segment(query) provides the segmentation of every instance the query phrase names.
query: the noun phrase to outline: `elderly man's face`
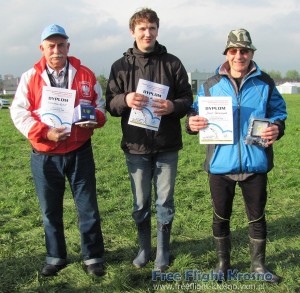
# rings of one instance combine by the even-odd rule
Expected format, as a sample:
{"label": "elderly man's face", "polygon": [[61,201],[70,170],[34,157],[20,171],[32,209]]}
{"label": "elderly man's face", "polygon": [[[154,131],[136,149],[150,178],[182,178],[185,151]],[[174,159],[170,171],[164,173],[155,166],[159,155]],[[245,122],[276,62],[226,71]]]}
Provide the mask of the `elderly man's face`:
{"label": "elderly man's face", "polygon": [[254,51],[250,49],[244,48],[229,48],[226,53],[226,58],[229,63],[230,67],[231,76],[235,78],[237,78],[242,77],[248,73],[249,65],[254,55]]}
{"label": "elderly man's face", "polygon": [[57,71],[61,70],[65,66],[69,50],[70,45],[67,40],[60,36],[56,35],[54,35],[43,41],[41,45],[40,44],[40,49],[42,53],[45,57],[47,61],[47,64],[53,69]]}

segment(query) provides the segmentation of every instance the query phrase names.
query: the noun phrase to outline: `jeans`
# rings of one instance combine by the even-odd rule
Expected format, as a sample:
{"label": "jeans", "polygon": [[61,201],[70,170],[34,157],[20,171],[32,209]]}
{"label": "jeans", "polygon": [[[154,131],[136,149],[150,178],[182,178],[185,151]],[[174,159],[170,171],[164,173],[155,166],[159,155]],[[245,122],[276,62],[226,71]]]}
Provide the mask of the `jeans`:
{"label": "jeans", "polygon": [[177,173],[178,157],[178,151],[173,152],[165,152],[154,154],[139,155],[133,154],[125,153],[126,161],[130,178],[134,202],[132,216],[136,223],[139,224],[151,216],[152,190],[152,183],[153,181],[155,196],[155,205],[157,216],[157,221],[163,224],[167,224],[172,223],[175,214],[174,199],[174,193],[175,181]]}
{"label": "jeans", "polygon": [[60,265],[66,264],[66,259],[67,255],[63,219],[63,202],[66,178],[68,179],[77,211],[81,241],[81,246],[83,258],[86,265],[102,262],[102,258],[104,251],[104,247],[99,214],[96,192],[95,165],[91,146],[86,147],[63,155],[51,155],[39,153],[33,150],[31,154],[31,167],[36,190],[39,201],[44,225],[47,254],[46,261],[47,264]]}
{"label": "jeans", "polygon": [[267,200],[267,174],[263,173],[261,174],[254,174],[243,181],[235,181],[224,175],[219,175],[209,174],[210,188],[214,210],[213,225],[213,235],[216,237],[225,237],[229,235],[230,231],[230,221],[235,193],[236,183],[240,186],[244,200],[248,220],[250,237],[256,239],[265,239],[267,235],[265,213],[265,208]]}

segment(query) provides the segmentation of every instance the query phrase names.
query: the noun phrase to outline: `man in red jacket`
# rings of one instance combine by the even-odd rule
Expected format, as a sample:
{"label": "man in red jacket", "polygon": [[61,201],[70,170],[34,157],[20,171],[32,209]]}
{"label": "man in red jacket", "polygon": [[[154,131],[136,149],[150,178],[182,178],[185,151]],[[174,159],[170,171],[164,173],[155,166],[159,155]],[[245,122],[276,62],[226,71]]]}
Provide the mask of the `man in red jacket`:
{"label": "man in red jacket", "polygon": [[[74,57],[68,57],[70,44],[66,32],[61,26],[54,24],[45,28],[42,34],[40,48],[43,56],[32,68],[23,74],[10,110],[12,119],[17,129],[28,139],[32,146],[31,159],[31,168],[37,194],[39,201],[43,219],[47,253],[46,264],[42,270],[43,276],[53,276],[67,265],[67,255],[63,221],[63,200],[66,181],[66,177],[69,182],[78,213],[82,252],[85,265],[88,273],[99,276],[104,274],[103,261],[104,248],[96,192],[95,166],[91,142],[94,129],[102,127],[106,121],[105,102],[102,96],[102,90],[93,72],[81,64],[80,60]],[[43,119],[45,99],[51,100],[44,92],[45,88],[60,95],[75,93],[75,99],[74,104],[71,108],[72,115],[74,106],[83,105],[95,109],[94,123],[87,123],[76,125],[62,121],[54,115],[49,121],[54,121],[52,125]],[[70,111],[60,103],[61,111]]]}

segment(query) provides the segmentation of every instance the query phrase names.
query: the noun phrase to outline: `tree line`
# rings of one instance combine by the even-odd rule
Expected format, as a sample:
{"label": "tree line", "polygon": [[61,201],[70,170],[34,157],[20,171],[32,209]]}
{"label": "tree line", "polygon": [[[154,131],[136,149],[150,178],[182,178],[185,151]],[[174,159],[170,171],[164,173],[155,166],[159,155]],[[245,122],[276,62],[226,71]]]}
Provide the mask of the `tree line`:
{"label": "tree line", "polygon": [[280,71],[272,70],[270,71],[262,70],[269,74],[276,84],[281,84],[287,82],[300,82],[300,75],[298,71],[296,70],[288,70],[285,75],[286,76],[282,76]]}
{"label": "tree line", "polygon": [[[300,73],[296,70],[288,70],[285,75],[285,76],[282,75],[280,71],[273,70],[269,71],[263,69],[263,71],[270,75],[273,80],[275,81],[276,85],[278,85],[287,82],[300,82]],[[102,88],[104,93],[105,93],[106,88],[108,81],[109,80],[105,77],[106,76],[102,74],[98,76],[97,79],[100,84]]]}
{"label": "tree line", "polygon": [[[298,71],[296,70],[288,70],[285,75],[283,77],[280,71],[273,70],[269,71],[262,69],[271,76],[277,85],[286,82],[300,82],[300,75]],[[101,75],[97,76],[97,79],[101,86],[104,93],[105,93],[106,88],[108,81],[104,74],[99,74]],[[3,89],[3,81],[0,77],[0,91],[4,90]]]}

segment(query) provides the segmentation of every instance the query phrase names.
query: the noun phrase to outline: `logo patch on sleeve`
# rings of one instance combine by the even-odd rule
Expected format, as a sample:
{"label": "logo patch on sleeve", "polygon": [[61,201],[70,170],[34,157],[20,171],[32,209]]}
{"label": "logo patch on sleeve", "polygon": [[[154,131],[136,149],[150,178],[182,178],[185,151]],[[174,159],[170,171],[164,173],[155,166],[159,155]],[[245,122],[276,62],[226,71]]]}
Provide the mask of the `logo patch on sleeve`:
{"label": "logo patch on sleeve", "polygon": [[80,87],[81,95],[84,97],[90,97],[91,95],[91,90],[90,83],[86,81],[82,81],[81,83],[80,81]]}

